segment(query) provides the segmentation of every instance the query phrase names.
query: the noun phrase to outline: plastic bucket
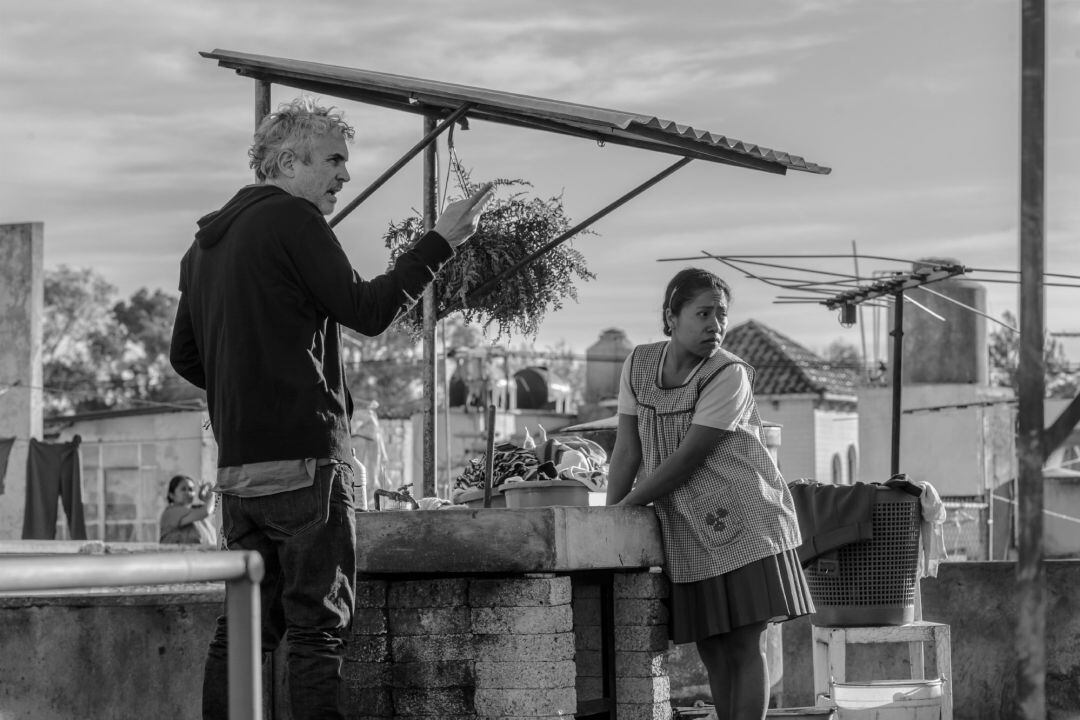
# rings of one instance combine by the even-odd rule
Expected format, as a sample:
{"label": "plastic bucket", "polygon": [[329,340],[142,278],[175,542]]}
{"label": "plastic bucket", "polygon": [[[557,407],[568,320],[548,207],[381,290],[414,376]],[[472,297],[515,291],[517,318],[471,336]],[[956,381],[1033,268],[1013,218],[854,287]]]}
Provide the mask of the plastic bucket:
{"label": "plastic bucket", "polygon": [[[453,499],[455,504],[464,505],[470,508],[476,508],[483,509],[484,505],[484,490],[481,488],[463,490],[454,494]],[[493,489],[491,493],[491,508],[506,508],[506,502],[502,493],[497,490]]]}
{"label": "plastic bucket", "polygon": [[526,481],[502,484],[500,488],[505,498],[507,508],[528,508],[562,506],[589,506],[589,490],[585,485],[575,480],[547,480],[543,481]]}
{"label": "plastic bucket", "polygon": [[929,680],[876,681],[860,683],[832,683],[832,700],[836,706],[836,720],[939,720],[941,716],[942,694],[942,680]]}

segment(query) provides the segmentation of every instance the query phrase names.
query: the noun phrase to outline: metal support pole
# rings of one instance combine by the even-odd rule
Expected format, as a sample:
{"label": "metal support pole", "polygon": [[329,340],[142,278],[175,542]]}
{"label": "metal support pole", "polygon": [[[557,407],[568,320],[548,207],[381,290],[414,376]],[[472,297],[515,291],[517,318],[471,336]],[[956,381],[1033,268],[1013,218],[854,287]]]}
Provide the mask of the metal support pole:
{"label": "metal support pole", "polygon": [[[423,475],[419,488],[423,490],[421,497],[435,496],[437,445],[436,422],[436,353],[435,333],[437,320],[436,315],[435,280],[424,290],[422,307],[423,315],[423,359],[422,372],[423,394]],[[423,174],[423,216],[425,232],[433,229],[437,218],[438,174],[436,145],[430,142],[424,149]],[[435,126],[435,118],[430,115],[424,115],[424,135],[432,133]]]}
{"label": "metal support pole", "polygon": [[893,339],[892,380],[891,452],[890,474],[894,475],[900,472],[900,454],[902,403],[902,378],[904,294],[901,290],[894,294],[894,327],[890,334]]}
{"label": "metal support pole", "polygon": [[255,81],[255,128],[257,129],[265,117],[270,114],[271,98],[271,83],[260,79]]}
{"label": "metal support pole", "polygon": [[484,492],[483,499],[483,508],[491,508],[494,481],[494,451],[495,423],[497,411],[495,404],[489,404],[486,410],[485,423],[486,442],[485,469],[483,488]]}
{"label": "metal support pole", "polygon": [[440,385],[442,389],[443,396],[442,408],[443,426],[442,430],[444,446],[447,450],[444,456],[445,485],[446,499],[451,499],[453,491],[452,460],[450,456],[451,442],[452,417],[449,403],[450,393],[449,355],[445,322],[438,321],[438,325],[440,330],[442,351],[441,360],[438,365],[441,369],[442,376]]}
{"label": "metal support pole", "polygon": [[[228,582],[227,591],[228,671],[228,700],[230,720],[262,720],[261,612],[259,582],[251,580],[250,576]],[[262,570],[261,558],[257,574],[261,581]]]}
{"label": "metal support pole", "polygon": [[[255,83],[255,129],[257,130],[265,117],[270,113],[271,95],[271,84],[264,80],[257,79]],[[258,182],[258,178],[256,174],[256,182]]]}
{"label": "metal support pole", "polygon": [[1046,670],[1046,578],[1043,560],[1043,444],[1045,379],[1044,356],[1044,172],[1045,0],[1022,0],[1021,39],[1020,264],[1020,347],[1018,367],[1018,432],[1017,443],[1019,486],[1018,493],[1017,631],[1017,701],[1020,717],[1026,720],[1043,720],[1046,716],[1045,680]]}

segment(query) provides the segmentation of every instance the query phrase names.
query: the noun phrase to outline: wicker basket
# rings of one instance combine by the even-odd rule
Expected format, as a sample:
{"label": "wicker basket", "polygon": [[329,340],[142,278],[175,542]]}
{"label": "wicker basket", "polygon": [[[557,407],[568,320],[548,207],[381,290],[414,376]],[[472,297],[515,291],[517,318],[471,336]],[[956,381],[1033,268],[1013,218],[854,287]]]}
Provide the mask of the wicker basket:
{"label": "wicker basket", "polygon": [[872,516],[873,538],[843,546],[837,552],[835,558],[819,558],[804,569],[816,610],[810,619],[814,625],[824,626],[902,625],[914,621],[914,612],[921,517],[919,498],[902,491],[879,486]]}

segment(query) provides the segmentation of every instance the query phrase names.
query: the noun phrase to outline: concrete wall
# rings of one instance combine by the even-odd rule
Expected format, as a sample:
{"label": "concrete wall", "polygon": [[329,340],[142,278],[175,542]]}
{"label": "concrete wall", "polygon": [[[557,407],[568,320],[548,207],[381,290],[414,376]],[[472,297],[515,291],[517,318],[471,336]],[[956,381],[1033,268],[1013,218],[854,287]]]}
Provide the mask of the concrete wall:
{"label": "concrete wall", "polygon": [[1053,477],[1053,471],[1048,471],[1044,476],[1044,506],[1049,512],[1044,514],[1044,556],[1050,558],[1073,558],[1080,557],[1080,477]]}
{"label": "concrete wall", "polygon": [[[208,589],[201,593],[131,594],[115,596],[0,598],[0,716],[7,720],[146,717],[197,718],[203,657],[221,601],[221,589]],[[927,620],[950,624],[952,637],[956,720],[983,720],[1016,717],[1016,630],[1015,565],[1009,562],[945,562],[936,578],[922,581],[923,613]],[[1047,561],[1047,698],[1050,718],[1080,718],[1080,581],[1080,560]],[[781,692],[785,706],[811,705],[812,672],[809,623],[804,619],[783,624],[783,672]],[[854,680],[905,678],[908,670],[903,647],[893,646],[890,651],[854,648],[849,655],[849,677]],[[667,652],[666,671],[674,700],[686,705],[705,688],[704,671],[689,645]],[[357,616],[357,634],[371,634],[377,619]],[[47,546],[72,548],[73,544],[36,543],[38,551]],[[644,628],[637,640],[652,636]],[[928,671],[934,672],[932,657],[928,657]]]}
{"label": "concrete wall", "polygon": [[815,447],[816,478],[824,482],[833,482],[833,458],[839,456],[841,468],[840,484],[850,484],[859,479],[852,476],[848,461],[849,449],[854,447],[857,457],[859,445],[859,416],[857,412],[822,408],[816,408],[814,413]]}
{"label": "concrete wall", "polygon": [[155,488],[164,499],[169,479],[176,474],[184,474],[211,482],[216,474],[217,450],[212,431],[203,427],[209,415],[203,410],[146,413],[90,415],[66,421],[56,429],[58,441],[69,441],[77,434],[82,438],[83,453],[95,452],[98,445],[122,443],[142,443],[155,445],[154,462],[158,469],[158,484]]}
{"label": "concrete wall", "polygon": [[[1017,660],[1015,650],[1017,604],[1015,594],[1016,564],[1005,562],[943,563],[937,577],[922,580],[923,615],[927,620],[951,625],[954,696],[954,717],[958,720],[981,720],[1019,717],[1016,701]],[[1047,673],[1046,688],[1048,718],[1080,718],[1080,599],[1075,591],[1080,585],[1080,560],[1047,561],[1046,642]],[[784,698],[788,705],[812,705],[812,667],[809,623],[806,618],[784,624]],[[905,646],[901,645],[883,646],[854,646],[848,649],[848,680],[899,679],[910,677]],[[934,677],[933,653],[927,653],[927,672]]]}
{"label": "concrete wall", "polygon": [[0,438],[16,438],[8,459],[6,477],[0,477],[0,540],[21,538],[25,498],[25,473],[29,438],[41,439],[43,410],[42,399],[42,334],[41,321],[44,297],[43,262],[43,223],[23,223],[0,225]]}
{"label": "concrete wall", "polygon": [[813,395],[763,395],[758,398],[759,411],[764,421],[780,424],[783,429],[783,441],[778,454],[780,470],[788,481],[806,477],[828,483],[832,481],[831,463],[833,455],[839,454],[843,462],[843,482],[850,482],[847,463],[848,448],[853,445],[858,449],[859,439],[859,414],[854,411],[847,411],[822,406],[820,398]]}
{"label": "concrete wall", "polygon": [[765,421],[782,426],[782,442],[777,454],[777,461],[784,478],[791,480],[816,476],[814,421],[813,398],[805,396],[759,396],[757,400],[761,417]]}
{"label": "concrete wall", "polygon": [[[223,607],[224,586],[215,582],[156,587],[99,588],[83,592],[59,591],[17,596],[0,594],[0,717],[4,720],[126,720],[130,718],[168,718],[176,720],[198,720],[201,716],[202,667],[214,624]],[[54,554],[108,554],[141,551],[175,552],[180,546],[164,549],[152,544],[109,544],[81,541],[19,541],[0,543],[0,556]]]}
{"label": "concrete wall", "polygon": [[[902,409],[941,408],[940,410],[906,413],[901,416],[900,470],[916,479],[930,481],[942,496],[978,496],[1015,476],[1014,405],[1007,402],[1013,397],[1010,389],[957,384],[953,385],[907,385],[902,388]],[[859,442],[863,480],[880,481],[889,477],[891,454],[891,414],[892,394],[890,388],[859,388]]]}
{"label": "concrete wall", "polygon": [[200,719],[201,668],[217,614],[221,611],[223,591],[164,595],[116,595],[105,597],[24,599],[0,599],[0,715],[5,720],[79,720],[92,717],[101,720],[140,718]]}
{"label": "concrete wall", "polygon": [[[221,601],[220,589],[199,593],[102,597],[0,598],[0,714],[5,720],[150,717],[197,718],[203,657]],[[923,580],[923,606],[926,619],[950,624],[952,633],[955,710],[956,720],[983,720],[1016,717],[1016,632],[1015,564],[1002,562],[978,563],[943,563],[937,578]],[[1074,590],[1080,586],[1080,560],[1047,561],[1047,701],[1050,718],[1080,718],[1080,599]],[[810,705],[812,682],[809,623],[804,619],[784,624],[782,694],[785,706]],[[908,672],[903,647],[893,646],[890,653],[855,648],[848,657],[850,679],[900,679]],[[706,686],[704,671],[689,645],[667,652],[667,662],[649,667],[666,667],[673,699],[692,698]],[[388,616],[371,617],[360,613],[355,632],[370,635]],[[654,636],[647,627],[625,641],[638,643]],[[354,640],[353,661],[359,662],[363,643]],[[934,673],[932,658],[928,658],[928,672]]]}

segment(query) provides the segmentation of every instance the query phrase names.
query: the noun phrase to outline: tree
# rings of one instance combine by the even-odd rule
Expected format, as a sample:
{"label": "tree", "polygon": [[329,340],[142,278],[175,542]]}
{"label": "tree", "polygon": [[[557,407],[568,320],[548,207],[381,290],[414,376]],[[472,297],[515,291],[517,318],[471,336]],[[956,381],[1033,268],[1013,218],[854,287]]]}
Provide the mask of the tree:
{"label": "tree", "polygon": [[114,302],[117,289],[91,268],[75,269],[63,265],[54,270],[46,270],[44,284],[43,355],[44,404],[47,416],[198,398],[201,393],[175,375],[168,361],[168,352],[177,299],[159,290],[140,289],[126,301]]}
{"label": "tree", "polygon": [[366,337],[343,327],[344,349],[349,387],[356,407],[368,407],[374,401],[379,415],[385,417],[407,417],[422,410],[422,348],[407,330],[396,326],[375,337]]}
{"label": "tree", "polygon": [[135,292],[129,300],[116,303],[113,307],[113,315],[124,331],[125,343],[124,359],[120,363],[120,375],[131,388],[131,398],[152,401],[176,401],[200,396],[200,392],[176,374],[169,361],[172,327],[178,302],[176,297],[157,289],[151,293],[146,287]]}
{"label": "tree", "polygon": [[[1019,333],[1007,328],[997,328],[990,333],[989,351],[990,381],[992,385],[1013,388],[1014,392],[1018,392]],[[1070,370],[1068,360],[1060,343],[1055,337],[1045,335],[1043,357],[1045,369],[1046,397],[1071,399],[1077,395],[1079,385],[1076,373]],[[1011,327],[1018,327],[1017,320],[1011,312],[1007,311],[1003,313],[1003,321]]]}
{"label": "tree", "polygon": [[54,271],[46,271],[44,281],[44,312],[42,333],[43,379],[46,390],[44,404],[47,416],[82,410],[104,409],[110,405],[103,383],[109,376],[109,364],[123,349],[117,322],[110,311],[110,304],[116,289],[91,269],[73,269],[63,265]]}
{"label": "tree", "polygon": [[[411,328],[396,324],[377,337],[364,336],[347,329],[343,329],[349,385],[356,407],[368,407],[373,401],[381,417],[408,417],[423,410],[422,372],[423,358],[421,343],[413,336]],[[444,342],[447,351],[480,347],[486,343],[481,328],[457,316],[442,320],[441,343],[437,342],[439,349]],[[437,371],[441,378],[442,368]],[[442,387],[436,390],[442,394]]]}
{"label": "tree", "polygon": [[827,346],[822,354],[823,359],[830,368],[849,370],[856,374],[856,382],[860,385],[878,385],[884,383],[886,368],[884,363],[879,363],[877,367],[870,367],[863,362],[861,351],[853,344],[837,338]]}
{"label": "tree", "polygon": [[841,339],[837,338],[830,343],[825,349],[822,355],[823,359],[831,365],[847,369],[858,370],[863,366],[860,352],[856,346]]}

